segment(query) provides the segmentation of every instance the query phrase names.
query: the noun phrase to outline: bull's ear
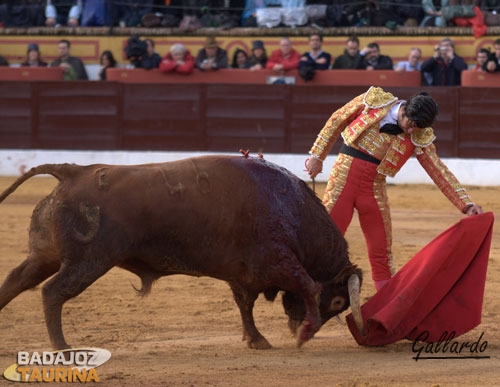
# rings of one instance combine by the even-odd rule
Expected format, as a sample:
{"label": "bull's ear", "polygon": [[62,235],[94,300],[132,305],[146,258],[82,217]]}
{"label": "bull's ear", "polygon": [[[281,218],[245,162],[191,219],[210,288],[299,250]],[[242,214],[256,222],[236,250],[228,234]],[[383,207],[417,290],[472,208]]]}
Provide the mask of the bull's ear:
{"label": "bull's ear", "polygon": [[349,265],[351,266],[347,266],[335,277],[334,282],[342,284],[346,284],[351,275],[355,274],[359,276],[359,277],[361,281],[362,275],[361,269],[358,268],[357,265]]}

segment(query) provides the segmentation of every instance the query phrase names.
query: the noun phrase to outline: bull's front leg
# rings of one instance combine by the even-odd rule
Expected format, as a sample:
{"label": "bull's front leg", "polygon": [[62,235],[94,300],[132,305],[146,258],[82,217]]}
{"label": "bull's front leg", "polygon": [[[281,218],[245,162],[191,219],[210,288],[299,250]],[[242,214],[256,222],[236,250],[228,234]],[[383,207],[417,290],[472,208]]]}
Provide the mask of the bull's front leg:
{"label": "bull's front leg", "polygon": [[297,331],[297,346],[299,347],[312,338],[317,331],[321,328],[321,318],[319,308],[319,299],[322,287],[314,282],[307,287],[306,292],[301,294],[302,297],[305,303],[306,313],[304,320]]}
{"label": "bull's front leg", "polygon": [[319,308],[319,302],[321,290],[321,286],[313,280],[298,261],[293,253],[282,259],[279,266],[274,274],[274,283],[279,285],[281,289],[294,293],[304,302],[305,308],[305,316],[301,324],[297,329],[296,334],[298,347],[310,340],[321,327],[321,318]]}
{"label": "bull's front leg", "polygon": [[268,349],[273,347],[271,345],[256,328],[253,316],[253,309],[255,301],[259,294],[250,293],[246,290],[234,284],[230,284],[236,302],[240,311],[243,327],[243,340],[247,342],[248,347],[254,349]]}

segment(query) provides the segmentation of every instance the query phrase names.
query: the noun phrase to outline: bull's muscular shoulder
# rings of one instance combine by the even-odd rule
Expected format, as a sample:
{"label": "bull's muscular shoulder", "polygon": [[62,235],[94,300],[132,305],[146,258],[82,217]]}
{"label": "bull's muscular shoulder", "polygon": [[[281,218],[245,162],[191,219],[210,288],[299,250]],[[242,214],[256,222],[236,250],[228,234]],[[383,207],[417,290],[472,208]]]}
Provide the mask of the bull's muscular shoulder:
{"label": "bull's muscular shoulder", "polygon": [[382,88],[372,86],[365,94],[363,101],[365,106],[372,109],[385,107],[397,101],[397,99],[392,93],[384,91]]}

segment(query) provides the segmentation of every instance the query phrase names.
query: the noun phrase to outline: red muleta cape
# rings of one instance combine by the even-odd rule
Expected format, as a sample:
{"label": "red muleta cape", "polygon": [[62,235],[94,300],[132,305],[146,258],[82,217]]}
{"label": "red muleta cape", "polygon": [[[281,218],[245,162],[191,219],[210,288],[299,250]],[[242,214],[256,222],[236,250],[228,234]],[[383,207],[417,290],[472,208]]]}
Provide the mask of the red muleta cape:
{"label": "red muleta cape", "polygon": [[429,332],[426,342],[437,342],[445,332],[455,332],[455,338],[469,331],[480,323],[488,261],[492,235],[494,216],[492,212],[465,217],[438,236],[413,257],[407,264],[396,273],[386,285],[361,307],[366,334],[363,336],[358,330],[351,314],[347,316],[348,327],[358,344],[370,346],[383,346],[403,339],[422,340],[423,332]]}

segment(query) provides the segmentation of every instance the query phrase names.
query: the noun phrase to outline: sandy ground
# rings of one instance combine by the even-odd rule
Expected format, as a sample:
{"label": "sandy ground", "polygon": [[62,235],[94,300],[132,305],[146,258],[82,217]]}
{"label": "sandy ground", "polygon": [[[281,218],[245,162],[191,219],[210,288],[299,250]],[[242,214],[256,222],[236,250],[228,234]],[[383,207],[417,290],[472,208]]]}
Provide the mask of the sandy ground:
{"label": "sandy ground", "polygon": [[[357,346],[346,325],[331,319],[312,340],[298,350],[290,334],[280,301],[270,303],[259,297],[254,310],[257,326],[275,348],[268,350],[249,350],[242,341],[240,317],[228,286],[223,282],[207,278],[176,276],[161,279],[154,287],[151,295],[143,299],[137,296],[131,286],[140,286],[138,277],[119,269],[113,269],[78,297],[66,303],[63,312],[63,326],[68,343],[78,347],[97,347],[109,350],[113,357],[96,370],[102,386],[313,386],[491,386],[500,385],[500,234],[497,214],[486,284],[482,324],[456,341],[477,341],[482,334],[482,342],[487,342],[487,349],[480,354],[490,359],[428,360],[413,361],[412,341],[403,341],[384,347],[373,348]],[[389,193],[393,212],[394,250],[397,269],[436,236],[463,217],[433,186],[389,186]],[[43,317],[40,288],[22,294],[0,312],[0,373],[14,363],[18,351],[46,351],[50,349]],[[32,178],[0,205],[0,281],[26,257],[29,220],[35,204],[55,186],[55,178]],[[351,259],[368,273],[369,267],[359,226],[355,218],[346,236],[350,245]],[[469,187],[470,195],[487,210],[500,214],[500,187]],[[367,280],[362,290],[362,300],[366,300],[375,292],[371,281]],[[0,178],[0,192],[11,182],[11,178]],[[16,385],[1,378],[0,385]],[[324,186],[315,187],[320,195]]]}

